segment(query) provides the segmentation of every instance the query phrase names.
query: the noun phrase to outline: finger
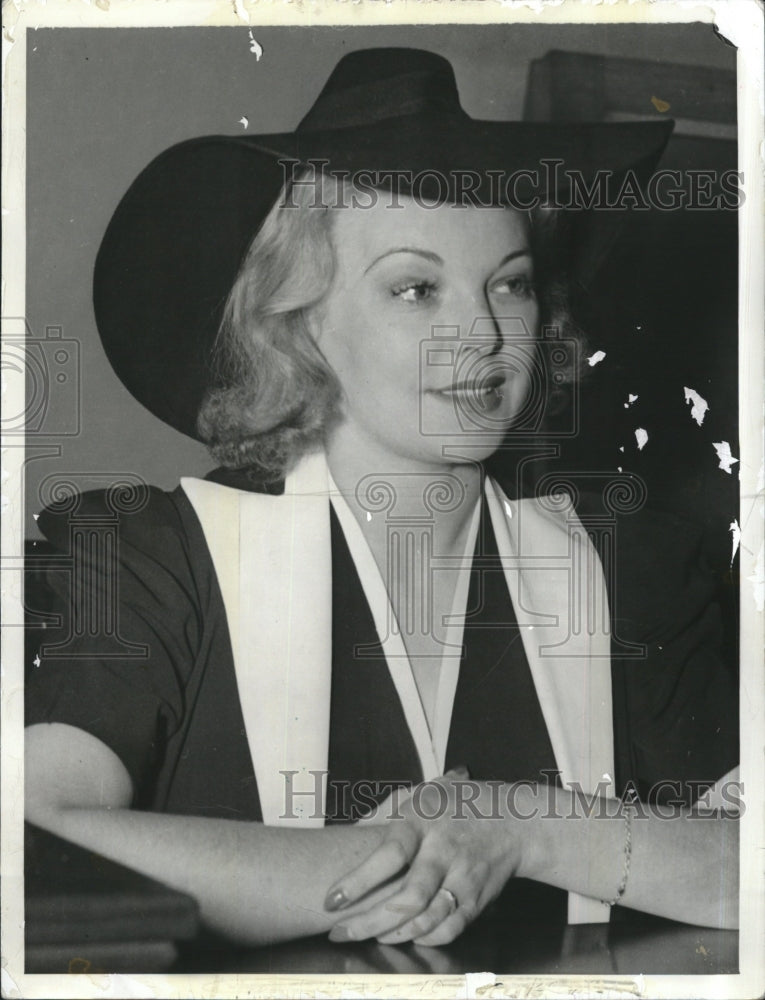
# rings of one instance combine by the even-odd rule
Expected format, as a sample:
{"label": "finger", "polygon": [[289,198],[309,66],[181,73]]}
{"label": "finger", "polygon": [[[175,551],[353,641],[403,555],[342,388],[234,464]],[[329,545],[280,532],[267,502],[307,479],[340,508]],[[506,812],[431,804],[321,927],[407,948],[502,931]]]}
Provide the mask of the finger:
{"label": "finger", "polygon": [[468,899],[464,904],[461,900],[458,908],[433,930],[428,933],[413,939],[416,945],[435,947],[446,945],[455,940],[465,929],[483,910],[485,903]]}
{"label": "finger", "polygon": [[451,906],[442,921],[427,928],[421,934],[411,937],[417,945],[434,946],[450,943],[471,923],[482,910],[491,896],[486,890],[486,882],[487,868],[483,863],[469,869],[451,870],[444,884],[456,900],[456,906]]}
{"label": "finger", "polygon": [[325,899],[324,908],[329,911],[337,911],[360,899],[393,877],[409,864],[416,854],[418,843],[418,835],[408,824],[402,823],[392,828],[383,841],[362,864],[347,874],[330,888]]}
{"label": "finger", "polygon": [[463,890],[463,895],[459,902],[458,908],[437,927],[430,932],[414,939],[414,943],[419,946],[434,947],[442,946],[452,942],[480,915],[491,900],[497,895],[492,889],[484,887],[477,896],[470,896],[467,889]]}
{"label": "finger", "polygon": [[[446,771],[442,778],[446,778],[460,780],[465,780],[469,779],[469,771],[466,765],[458,765]],[[437,781],[440,779],[434,779]]]}
{"label": "finger", "polygon": [[472,863],[467,859],[455,860],[453,867],[446,873],[442,882],[427,911],[408,923],[396,928],[383,942],[401,944],[411,940],[419,943],[443,923],[451,918],[458,909],[462,910],[467,924],[483,909],[491,895],[487,895],[487,880],[490,875],[490,867],[484,860]]}
{"label": "finger", "polygon": [[406,922],[388,934],[377,938],[381,944],[402,944],[428,934],[442,923],[454,912],[456,907],[455,898],[441,887],[436,893],[427,909],[415,918]]}
{"label": "finger", "polygon": [[469,917],[469,912],[460,907],[430,932],[414,939],[414,943],[419,946],[436,947],[451,943],[461,934],[471,921]]}
{"label": "finger", "polygon": [[461,906],[466,915],[470,916],[483,889],[488,869],[486,865],[482,863],[468,867],[464,862],[461,864],[457,863],[445,876],[428,909],[414,919],[400,926],[382,940],[386,943],[401,944],[411,940],[419,942],[452,917]]}
{"label": "finger", "polygon": [[399,926],[425,913],[444,878],[443,864],[438,860],[420,855],[404,880],[401,890],[391,897],[361,914],[344,920],[333,928],[330,934],[330,940],[363,940],[386,935]]}

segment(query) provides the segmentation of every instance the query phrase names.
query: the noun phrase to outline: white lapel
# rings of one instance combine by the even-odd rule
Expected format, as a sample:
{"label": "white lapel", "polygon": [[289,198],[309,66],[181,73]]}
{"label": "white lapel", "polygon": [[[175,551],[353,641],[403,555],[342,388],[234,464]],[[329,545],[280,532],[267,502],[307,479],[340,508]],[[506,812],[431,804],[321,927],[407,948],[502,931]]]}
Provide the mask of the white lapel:
{"label": "white lapel", "polygon": [[327,472],[323,455],[314,455],[301,462],[286,482],[284,496],[249,493],[192,478],[180,481],[202,524],[214,564],[226,610],[241,705],[265,824],[270,825],[323,826],[329,738],[332,618],[331,558]]}
{"label": "white lapel", "polygon": [[[516,612],[527,657],[563,784],[577,783],[586,792],[614,793],[614,765],[609,614],[605,581],[599,559],[570,502],[527,499],[510,504],[497,485],[487,480],[487,499],[507,583]],[[569,893],[569,923],[607,922],[611,908],[599,901]]]}

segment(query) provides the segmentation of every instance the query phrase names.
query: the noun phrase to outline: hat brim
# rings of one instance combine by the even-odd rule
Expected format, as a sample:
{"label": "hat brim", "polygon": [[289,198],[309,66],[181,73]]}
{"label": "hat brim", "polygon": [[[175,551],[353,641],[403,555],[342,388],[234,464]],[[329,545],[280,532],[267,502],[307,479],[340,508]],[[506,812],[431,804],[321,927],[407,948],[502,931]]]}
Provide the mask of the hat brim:
{"label": "hat brim", "polygon": [[665,146],[674,124],[671,120],[624,123],[569,124],[480,120],[430,112],[426,115],[403,116],[377,122],[373,125],[309,133],[293,132],[259,136],[253,142],[258,148],[303,162],[313,159],[327,159],[334,170],[358,173],[372,169],[381,175],[436,173],[444,174],[500,172],[507,176],[534,169],[544,161],[560,161],[562,167],[556,180],[548,171],[540,171],[539,193],[552,193],[544,181],[565,182],[565,172],[578,173],[589,179],[597,170],[608,170],[617,174],[650,159],[655,163]]}
{"label": "hat brim", "polygon": [[[459,172],[516,174],[559,160],[560,170],[540,169],[536,194],[549,195],[573,173],[590,179],[600,170],[618,175],[631,168],[646,176],[655,167],[672,130],[672,122],[569,124],[484,121],[430,113],[427,117],[405,116],[367,126],[308,133],[281,133],[256,136],[211,136],[182,142],[159,155],[139,176],[122,199],[106,231],[95,265],[93,293],[98,329],[108,357],[119,378],[135,398],[166,423],[195,438],[197,413],[211,380],[211,352],[229,292],[251,240],[274,203],[285,181],[285,161],[328,161],[336,171],[388,173],[377,186],[397,186],[406,191],[406,177],[430,173],[453,179]],[[613,237],[613,213],[600,213],[602,224],[588,227],[589,246],[580,258],[591,268],[600,255],[592,247]],[[514,188],[525,199],[534,185]],[[424,194],[439,194],[433,182]]]}

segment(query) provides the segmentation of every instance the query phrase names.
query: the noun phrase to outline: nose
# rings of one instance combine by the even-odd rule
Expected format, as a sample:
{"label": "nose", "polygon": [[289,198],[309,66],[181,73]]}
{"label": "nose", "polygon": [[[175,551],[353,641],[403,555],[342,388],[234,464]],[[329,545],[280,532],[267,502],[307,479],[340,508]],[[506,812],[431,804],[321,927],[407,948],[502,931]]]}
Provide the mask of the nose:
{"label": "nose", "polygon": [[502,348],[504,340],[501,322],[485,288],[481,288],[469,295],[465,295],[459,327],[461,348],[470,351],[479,351],[488,356],[498,353]]}

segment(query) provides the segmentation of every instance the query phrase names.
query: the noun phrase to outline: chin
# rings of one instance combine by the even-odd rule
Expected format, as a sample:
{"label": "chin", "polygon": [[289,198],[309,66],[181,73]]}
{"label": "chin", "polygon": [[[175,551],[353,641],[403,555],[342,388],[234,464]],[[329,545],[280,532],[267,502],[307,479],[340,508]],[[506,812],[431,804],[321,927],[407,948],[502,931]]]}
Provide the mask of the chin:
{"label": "chin", "polygon": [[427,449],[420,449],[420,457],[429,463],[450,466],[457,464],[473,464],[485,462],[500,448],[504,440],[506,433],[491,432],[440,436],[432,438]]}

